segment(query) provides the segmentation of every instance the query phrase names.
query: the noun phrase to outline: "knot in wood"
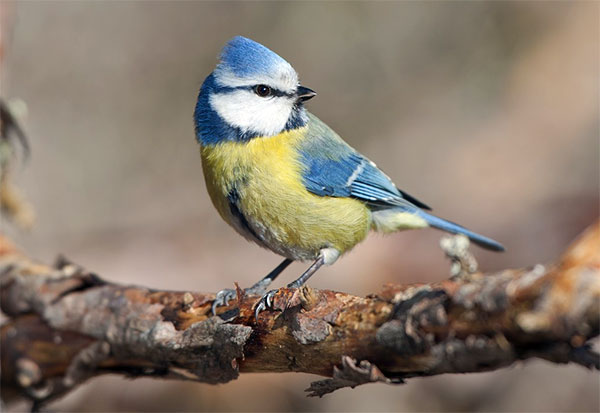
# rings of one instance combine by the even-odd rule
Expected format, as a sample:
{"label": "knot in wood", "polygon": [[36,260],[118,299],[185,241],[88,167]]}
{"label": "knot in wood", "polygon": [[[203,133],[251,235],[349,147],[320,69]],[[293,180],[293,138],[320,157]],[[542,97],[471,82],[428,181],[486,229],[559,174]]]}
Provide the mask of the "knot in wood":
{"label": "knot in wood", "polygon": [[376,333],[376,339],[378,343],[393,350],[400,355],[406,356],[424,353],[433,344],[431,335],[427,330],[437,326],[442,326],[448,323],[446,308],[448,297],[445,291],[439,290],[422,289],[415,292],[411,297],[397,303],[392,313],[391,320],[383,324]]}

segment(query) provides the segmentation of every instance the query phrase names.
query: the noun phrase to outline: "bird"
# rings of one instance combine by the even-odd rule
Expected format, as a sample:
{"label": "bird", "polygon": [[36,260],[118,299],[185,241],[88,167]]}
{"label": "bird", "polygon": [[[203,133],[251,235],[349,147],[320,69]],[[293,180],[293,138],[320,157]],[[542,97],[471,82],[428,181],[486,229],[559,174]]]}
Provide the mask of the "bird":
{"label": "bird", "polygon": [[[273,299],[277,290],[266,291],[273,280],[294,261],[311,262],[310,266],[295,280],[288,284],[287,288],[299,288],[322,266],[331,265],[365,238],[369,232],[390,233],[402,230],[431,227],[455,234],[463,234],[476,244],[491,251],[503,251],[504,247],[496,241],[432,214],[429,206],[396,187],[392,180],[370,160],[349,145],[334,131],[305,107],[306,102],[316,96],[316,92],[300,84],[297,72],[286,60],[260,43],[242,36],[237,36],[225,43],[215,69],[206,78],[200,88],[194,112],[195,134],[199,143],[203,172],[208,193],[219,215],[243,237],[283,257],[281,264],[252,286],[244,290],[249,294],[263,295],[254,307],[256,319],[261,312],[273,309]],[[213,314],[237,295],[231,288],[218,291],[212,307]]]}

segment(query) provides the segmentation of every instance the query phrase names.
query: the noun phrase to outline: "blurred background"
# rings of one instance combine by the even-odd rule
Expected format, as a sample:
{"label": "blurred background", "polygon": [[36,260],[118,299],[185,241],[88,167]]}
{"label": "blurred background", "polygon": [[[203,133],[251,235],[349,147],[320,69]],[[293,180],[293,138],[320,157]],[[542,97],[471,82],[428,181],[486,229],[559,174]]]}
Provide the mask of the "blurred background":
{"label": "blurred background", "polygon": [[[263,43],[289,61],[299,73],[303,83],[319,93],[307,106],[346,140],[377,163],[404,190],[432,206],[436,213],[503,242],[508,252],[496,254],[473,248],[483,271],[551,262],[599,213],[599,62],[600,4],[595,2],[489,2],[332,2],[324,3],[252,2],[2,2],[2,98],[24,100],[29,111],[22,123],[31,140],[31,160],[13,170],[17,185],[36,209],[37,221],[28,233],[2,221],[1,229],[36,258],[51,263],[59,252],[110,280],[164,289],[216,291],[237,282],[247,287],[279,263],[279,257],[243,240],[219,218],[206,195],[192,119],[198,88],[214,67],[221,46],[238,33]],[[95,379],[49,407],[59,411],[599,411],[599,375],[577,367],[531,361],[492,373],[415,379],[402,386],[369,385],[341,390],[321,399],[307,399],[303,391],[316,377],[303,374],[244,374],[235,382],[219,386],[106,376]],[[440,232],[429,230],[372,237],[310,281],[312,286],[362,295],[378,291],[383,284],[441,280],[450,270],[438,246]],[[293,280],[306,265],[293,264],[276,287]],[[11,406],[15,412],[27,408],[24,404]]]}

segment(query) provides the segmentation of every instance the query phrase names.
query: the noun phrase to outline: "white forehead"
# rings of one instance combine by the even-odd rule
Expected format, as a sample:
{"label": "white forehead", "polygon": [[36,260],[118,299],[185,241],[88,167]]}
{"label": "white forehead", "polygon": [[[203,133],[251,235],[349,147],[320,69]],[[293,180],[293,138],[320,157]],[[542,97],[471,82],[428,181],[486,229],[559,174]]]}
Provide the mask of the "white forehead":
{"label": "white forehead", "polygon": [[289,63],[283,61],[269,67],[269,71],[249,73],[241,76],[225,66],[219,65],[215,71],[215,80],[218,85],[231,88],[264,84],[281,91],[287,92],[291,92],[295,91],[299,83],[298,76],[296,72]]}

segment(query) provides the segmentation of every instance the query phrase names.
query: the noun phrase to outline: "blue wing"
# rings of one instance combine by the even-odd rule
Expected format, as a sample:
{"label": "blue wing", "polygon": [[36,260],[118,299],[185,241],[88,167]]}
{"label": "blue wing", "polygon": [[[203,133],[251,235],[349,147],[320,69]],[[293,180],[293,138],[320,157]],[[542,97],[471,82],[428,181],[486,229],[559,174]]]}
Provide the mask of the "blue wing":
{"label": "blue wing", "polygon": [[430,210],[428,206],[398,189],[389,178],[370,161],[352,148],[338,136],[335,132],[313,115],[309,113],[309,118],[307,135],[299,149],[301,162],[305,168],[303,175],[303,183],[308,190],[316,195],[338,197],[352,197],[365,201],[371,205],[380,207],[391,206],[418,207]]}

